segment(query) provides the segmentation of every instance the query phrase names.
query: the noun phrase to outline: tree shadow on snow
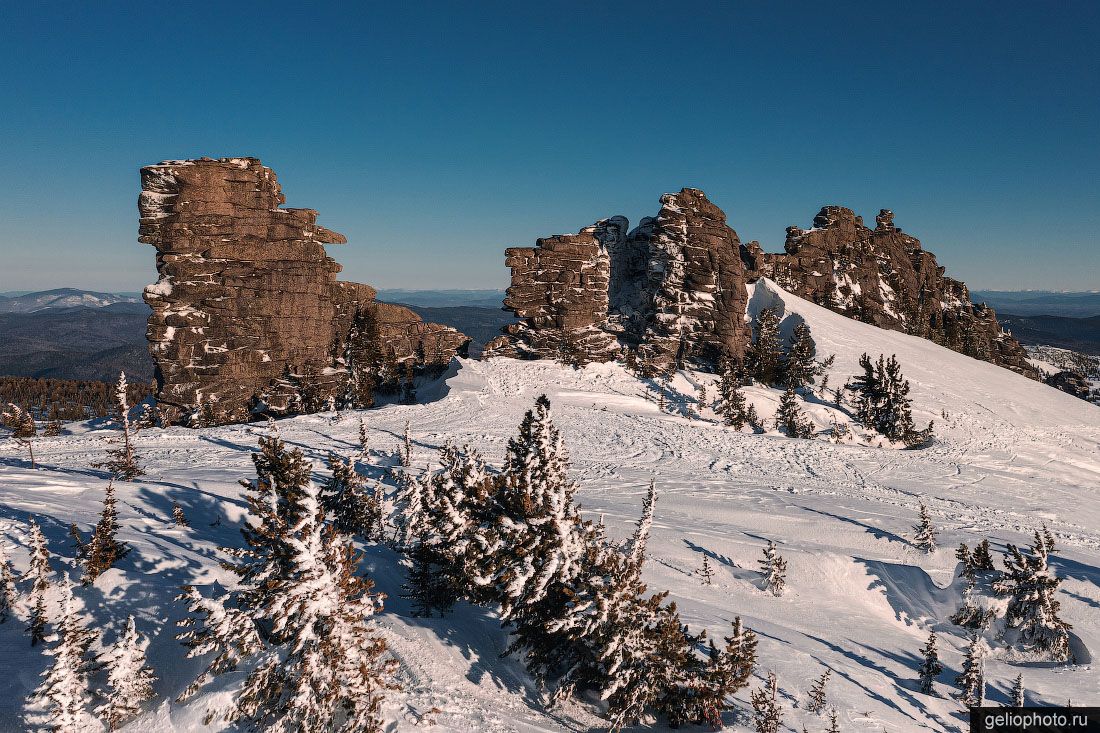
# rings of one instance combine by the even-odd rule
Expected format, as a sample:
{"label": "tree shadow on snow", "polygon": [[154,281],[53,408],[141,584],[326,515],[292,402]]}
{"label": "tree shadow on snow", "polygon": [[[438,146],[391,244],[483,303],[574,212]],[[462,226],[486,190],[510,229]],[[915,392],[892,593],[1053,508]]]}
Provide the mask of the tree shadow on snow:
{"label": "tree shadow on snow", "polygon": [[854,562],[863,565],[874,579],[867,590],[871,591],[882,589],[890,606],[894,611],[897,620],[913,626],[922,619],[937,619],[946,618],[954,612],[958,600],[957,595],[951,588],[939,588],[925,571],[917,566],[853,557]]}
{"label": "tree shadow on snow", "polygon": [[908,547],[910,544],[906,539],[897,534],[851,518],[804,506],[800,508],[806,511],[829,517],[840,521],[858,526],[874,536],[878,539],[884,539],[890,542],[896,542]]}

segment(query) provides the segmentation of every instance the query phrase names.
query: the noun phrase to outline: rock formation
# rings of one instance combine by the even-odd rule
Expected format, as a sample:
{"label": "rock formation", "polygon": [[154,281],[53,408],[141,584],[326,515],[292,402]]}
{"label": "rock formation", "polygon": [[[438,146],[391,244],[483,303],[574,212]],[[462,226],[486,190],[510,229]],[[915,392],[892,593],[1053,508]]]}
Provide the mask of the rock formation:
{"label": "rock formation", "polygon": [[851,209],[829,205],[819,211],[810,230],[788,227],[784,254],[764,254],[754,242],[746,247],[745,258],[753,275],[770,277],[786,290],[856,320],[926,338],[954,350],[1036,377],[1023,347],[1001,328],[992,309],[972,303],[966,284],[945,275],[945,268],[939,265],[934,254],[924,250],[920,242],[894,225],[893,211],[882,209],[876,219],[876,227],[870,230]]}
{"label": "rock formation", "polygon": [[147,334],[155,364],[159,402],[183,422],[202,408],[218,423],[248,420],[257,406],[276,412],[292,411],[283,378],[309,379],[322,400],[339,392],[346,373],[339,361],[356,310],[372,308],[380,325],[382,347],[392,363],[413,360],[419,368],[433,361],[445,365],[468,340],[454,329],[424,322],[406,308],[376,302],[373,287],[335,280],[341,266],[328,256],[323,245],[345,243],[345,237],[316,224],[317,211],[279,207],[285,202],[274,172],[254,158],[205,159],[166,162],[141,169],[139,241],[156,247],[159,280],[145,289],[144,298],[153,310]]}
{"label": "rock formation", "polygon": [[660,212],[629,232],[627,220],[618,215],[573,234],[540,239],[533,248],[509,248],[505,256],[513,278],[504,305],[523,320],[487,347],[487,353],[562,359],[574,363],[611,360],[632,348],[659,367],[684,363],[713,368],[724,359],[740,359],[752,336],[746,321],[746,283],[767,276],[791,292],[847,316],[889,329],[907,332],[1036,378],[1021,345],[1001,329],[991,308],[971,303],[966,285],[946,276],[933,255],[894,224],[892,211],[882,209],[872,230],[848,208],[831,206],[821,209],[811,229],[788,228],[784,254],[766,254],[755,241],[743,245],[721,211],[696,188],[662,196]]}
{"label": "rock formation", "polygon": [[507,328],[508,336],[490,343],[486,352],[540,358],[558,358],[574,363],[611,360],[632,347],[656,367],[687,363],[709,367],[726,358],[739,359],[748,343],[750,334],[743,318],[746,306],[745,275],[737,234],[725,223],[725,214],[696,189],[683,189],[677,194],[663,195],[659,215],[644,219],[629,233],[627,220],[620,216],[602,220],[578,233],[538,239],[534,248],[508,248],[505,259],[513,274],[504,305],[523,320]]}

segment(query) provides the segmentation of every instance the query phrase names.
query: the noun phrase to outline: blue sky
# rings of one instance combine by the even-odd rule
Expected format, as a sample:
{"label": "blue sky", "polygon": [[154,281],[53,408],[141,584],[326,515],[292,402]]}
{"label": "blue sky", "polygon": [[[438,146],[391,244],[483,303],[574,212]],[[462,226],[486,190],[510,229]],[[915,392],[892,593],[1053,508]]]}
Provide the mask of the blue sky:
{"label": "blue sky", "polygon": [[888,9],[880,3],[510,3],[223,3],[3,3],[0,13],[0,291],[67,286],[132,291],[155,279],[152,248],[136,243],[138,167],[166,158],[254,155],[277,170],[290,206],[319,208],[321,223],[348,236],[350,244],[329,250],[345,267],[344,277],[384,287],[504,287],[508,282],[502,251],[621,212],[633,221],[656,212],[660,193],[688,186],[703,188],[742,237],[778,251],[787,225],[807,226],[821,204],[847,204],[870,220],[884,206],[954,274],[977,288],[1100,289],[1100,12],[1096,3],[911,3],[908,9]]}

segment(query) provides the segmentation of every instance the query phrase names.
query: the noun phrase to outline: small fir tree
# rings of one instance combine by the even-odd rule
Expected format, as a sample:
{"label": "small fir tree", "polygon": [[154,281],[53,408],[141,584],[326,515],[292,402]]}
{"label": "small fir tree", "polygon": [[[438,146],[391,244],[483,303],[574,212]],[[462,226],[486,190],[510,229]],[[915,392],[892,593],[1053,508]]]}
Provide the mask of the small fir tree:
{"label": "small fir tree", "polygon": [[116,730],[120,725],[140,712],[142,703],[153,697],[153,684],[157,679],[146,661],[146,648],[149,642],[137,632],[132,614],[128,618],[125,631],[108,653],[105,660],[107,671],[107,689],[99,694],[105,702],[94,710],[97,715],[107,726],[109,730]]}
{"label": "small fir tree", "polygon": [[785,372],[788,383],[797,390],[814,384],[819,368],[816,358],[816,344],[812,336],[810,327],[804,322],[795,326],[791,337],[790,346],[785,363]]}
{"label": "small fir tree", "polygon": [[704,585],[712,585],[713,577],[713,571],[709,563],[708,556],[704,553],[701,567],[698,573]]}
{"label": "small fir tree", "polygon": [[92,693],[89,687],[88,674],[95,661],[88,653],[95,636],[87,629],[74,599],[72,585],[66,580],[61,585],[60,613],[53,645],[47,652],[55,660],[42,676],[42,681],[32,694],[29,701],[32,705],[27,716],[28,723],[46,727],[59,733],[81,733],[98,727],[88,708],[92,701]]}
{"label": "small fir tree", "polygon": [[777,678],[774,672],[769,672],[765,683],[763,687],[753,692],[751,696],[751,703],[753,710],[753,720],[756,733],[778,733],[782,724],[782,707],[778,697],[778,687]]}
{"label": "small fir tree", "polygon": [[943,666],[940,662],[936,635],[933,630],[929,635],[927,642],[920,651],[923,658],[919,671],[920,692],[929,695],[936,695],[935,688],[935,683],[938,677],[943,671]]}
{"label": "small fir tree", "polygon": [[1048,554],[1055,552],[1055,541],[1053,536],[1046,524],[1042,523],[1042,531],[1043,542]]}
{"label": "small fir tree", "polygon": [[114,418],[121,430],[121,435],[113,440],[115,446],[107,450],[108,457],[105,462],[94,464],[98,467],[106,468],[114,477],[124,481],[131,481],[145,474],[144,469],[139,465],[134,446],[135,431],[129,417],[130,408],[128,394],[128,387],[124,371],[120,373],[115,389],[116,413]]}
{"label": "small fir tree", "polygon": [[749,351],[749,363],[753,377],[764,384],[771,385],[781,384],[783,375],[783,354],[779,330],[780,319],[777,312],[770,307],[761,310],[757,317],[754,340]]}
{"label": "small fir tree", "polygon": [[369,443],[367,427],[365,419],[360,416],[358,428],[359,453],[358,457],[360,461],[366,461],[369,457]]}
{"label": "small fir tree", "polygon": [[919,503],[919,518],[918,522],[914,527],[914,534],[913,545],[918,549],[928,554],[935,552],[936,548],[936,531],[927,508],[923,501]]}
{"label": "small fir tree", "polygon": [[993,616],[994,612],[984,610],[975,603],[973,597],[977,579],[971,576],[967,581],[964,591],[964,598],[963,605],[948,619],[953,623],[964,628],[977,629],[985,629]]}
{"label": "small fir tree", "polygon": [[56,403],[52,403],[47,418],[47,422],[42,435],[49,437],[56,437],[61,435],[63,431],[63,426],[58,407]]}
{"label": "small fir tree", "polygon": [[101,574],[108,569],[129,551],[128,547],[117,539],[117,513],[113,482],[109,482],[106,489],[100,517],[86,548],[84,584],[90,584]]}
{"label": "small fir tree", "polygon": [[989,575],[995,573],[996,571],[988,539],[984,539],[976,546],[973,557],[973,568],[975,573],[985,575]]}
{"label": "small fir tree", "polygon": [[968,546],[961,542],[954,555],[961,565],[959,572],[959,576],[968,580],[976,577],[976,571],[973,554]]}
{"label": "small fir tree", "polygon": [[1014,681],[1010,694],[1010,706],[1020,708],[1025,707],[1025,690],[1021,672]]}
{"label": "small fir tree", "polygon": [[827,706],[827,698],[826,687],[831,674],[831,670],[827,669],[813,684],[808,694],[807,710],[816,715],[821,715],[825,710]]}
{"label": "small fir tree", "polygon": [[349,459],[343,459],[330,451],[328,460],[331,476],[322,489],[322,502],[336,529],[346,535],[357,535],[367,540],[382,539],[374,535],[381,519],[382,508],[373,493],[367,490],[365,480],[355,469],[353,462]]}
{"label": "small fir tree", "polygon": [[30,539],[31,553],[29,567],[24,577],[33,580],[30,599],[30,616],[28,630],[31,634],[31,646],[45,639],[45,630],[48,620],[46,605],[46,595],[50,587],[50,577],[53,572],[50,562],[50,555],[46,539],[37,521],[32,518],[30,522]]}
{"label": "small fir tree", "polygon": [[760,562],[764,583],[764,589],[776,596],[781,596],[785,588],[787,563],[785,559],[778,554],[776,544],[770,540],[765,549],[763,558]]}
{"label": "small fir tree", "polygon": [[914,447],[927,443],[932,437],[932,422],[925,430],[917,431],[914,426],[911,411],[911,401],[908,397],[910,386],[902,375],[895,355],[887,359],[882,354],[875,364],[865,352],[860,358],[859,364],[864,373],[855,377],[850,387],[857,394],[856,405],[858,417],[863,424],[892,441],[903,442],[908,446]]}
{"label": "small fir tree", "polygon": [[830,713],[830,723],[826,733],[840,733],[840,729],[837,710],[834,708]]}
{"label": "small fir tree", "polygon": [[984,674],[984,643],[976,632],[971,638],[966,650],[961,672],[956,678],[955,683],[959,690],[959,699],[965,707],[976,707],[981,706],[984,700],[985,685]]}
{"label": "small fir tree", "polygon": [[739,365],[726,363],[723,369],[721,380],[719,384],[719,395],[721,399],[721,412],[724,424],[737,430],[741,430],[747,422],[747,401],[741,389],[743,379]]}
{"label": "small fir tree", "polygon": [[176,501],[174,501],[172,510],[173,520],[177,526],[186,528],[190,527],[190,523],[185,514],[182,506]]}
{"label": "small fir tree", "polygon": [[69,536],[73,539],[72,547],[78,560],[82,562],[86,560],[87,556],[87,544],[77,524],[74,521],[69,528]]}
{"label": "small fir tree", "polygon": [[1071,626],[1059,617],[1060,603],[1055,597],[1062,580],[1049,568],[1047,544],[1037,530],[1030,551],[1026,554],[1010,543],[1004,559],[1005,574],[993,582],[993,590],[1000,595],[1009,597],[1005,618],[1006,626],[1016,631],[1016,643],[1024,652],[1058,662],[1070,662],[1073,657],[1069,644],[1069,630]]}
{"label": "small fir tree", "polygon": [[782,431],[788,436],[794,438],[808,439],[813,437],[813,426],[804,416],[798,404],[797,397],[793,385],[789,385],[781,398],[776,417],[776,429]]}
{"label": "small fir tree", "polygon": [[33,415],[30,410],[25,410],[13,403],[9,403],[8,410],[0,414],[0,423],[11,431],[11,439],[20,447],[27,451],[31,469],[37,468],[34,453],[34,440],[37,435],[37,427]]}
{"label": "small fir tree", "polygon": [[0,545],[0,624],[5,623],[14,612],[18,596],[16,590],[14,572],[12,566],[5,553],[2,545]]}

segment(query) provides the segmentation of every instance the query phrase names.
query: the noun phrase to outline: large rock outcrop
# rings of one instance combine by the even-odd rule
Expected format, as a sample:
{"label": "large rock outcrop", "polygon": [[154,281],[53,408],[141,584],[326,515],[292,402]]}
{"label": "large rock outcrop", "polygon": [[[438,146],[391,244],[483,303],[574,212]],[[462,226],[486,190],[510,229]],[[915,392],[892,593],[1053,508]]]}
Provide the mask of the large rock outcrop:
{"label": "large rock outcrop", "polygon": [[882,209],[872,230],[850,209],[833,206],[822,208],[811,229],[788,228],[784,254],[766,254],[756,242],[742,244],[721,210],[696,188],[662,196],[660,212],[629,232],[626,218],[617,215],[573,234],[540,239],[533,248],[509,248],[505,256],[513,278],[504,305],[523,320],[487,347],[487,352],[579,362],[612,360],[631,348],[652,359],[655,366],[684,363],[713,368],[724,359],[740,359],[752,337],[746,321],[746,283],[768,276],[791,292],[850,317],[885,328],[907,332],[1036,378],[1022,347],[1001,328],[992,309],[971,303],[966,284],[946,276],[934,255],[894,225],[892,212]]}
{"label": "large rock outcrop", "polygon": [[745,276],[738,236],[726,223],[724,213],[696,189],[684,189],[677,194],[664,194],[658,216],[643,219],[637,228],[628,232],[628,221],[621,215],[603,220],[577,233],[538,239],[534,248],[508,248],[505,258],[513,277],[504,305],[523,320],[507,328],[509,334],[486,347],[489,354],[508,354],[537,358],[559,358],[576,363],[611,360],[633,347],[656,367],[679,362],[711,367],[723,359],[739,359],[749,341],[749,330],[743,319],[746,305]]}
{"label": "large rock outcrop", "polygon": [[159,402],[180,421],[202,409],[218,423],[248,420],[258,403],[277,411],[290,410],[283,377],[310,378],[323,398],[338,393],[345,375],[338,360],[357,310],[372,308],[379,322],[383,347],[392,362],[414,359],[419,367],[432,360],[445,364],[468,340],[454,329],[424,322],[407,308],[375,303],[375,290],[366,285],[336,281],[341,266],[328,256],[323,245],[344,243],[346,238],[317,224],[317,211],[281,207],[285,200],[273,171],[254,158],[205,159],[166,162],[141,169],[139,241],[156,247],[159,280],[145,289],[144,298],[153,310],[147,334],[156,367]]}
{"label": "large rock outcrop", "polygon": [[849,317],[881,327],[926,338],[954,350],[1036,377],[1022,346],[1001,328],[992,309],[972,303],[966,284],[945,275],[934,254],[924,249],[919,241],[895,226],[893,212],[883,209],[876,218],[876,228],[870,229],[851,209],[829,205],[821,209],[808,230],[789,226],[783,254],[765,254],[754,243],[746,246],[746,260],[754,276],[768,276],[790,292]]}

